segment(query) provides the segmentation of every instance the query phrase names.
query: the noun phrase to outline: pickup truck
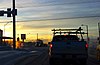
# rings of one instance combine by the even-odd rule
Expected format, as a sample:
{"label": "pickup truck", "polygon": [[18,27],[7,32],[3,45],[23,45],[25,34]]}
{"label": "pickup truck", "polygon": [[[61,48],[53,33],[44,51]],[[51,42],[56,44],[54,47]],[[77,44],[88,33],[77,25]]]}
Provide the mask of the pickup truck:
{"label": "pickup truck", "polygon": [[[54,31],[53,35],[54,34],[52,41],[50,42],[49,55],[49,59],[50,65],[55,65],[57,63],[62,62],[63,63],[68,61],[70,63],[75,63],[73,64],[78,63],[82,65],[86,65],[88,56],[88,44],[87,43],[83,38],[82,34],[87,34],[83,32],[80,31],[83,29],[80,28],[78,29],[56,29],[52,30]],[[60,33],[60,35],[54,35],[58,33],[59,33]],[[80,34],[81,39],[78,37],[79,35]],[[73,30],[76,30],[74,33]],[[60,31],[60,32],[56,32],[56,31]],[[67,32],[65,32],[65,31],[69,31]],[[67,34],[65,34],[65,33],[69,33]],[[64,31],[64,32],[63,32],[61,31]],[[64,33],[64,34],[63,34],[61,33]],[[81,32],[78,32],[79,31]]]}

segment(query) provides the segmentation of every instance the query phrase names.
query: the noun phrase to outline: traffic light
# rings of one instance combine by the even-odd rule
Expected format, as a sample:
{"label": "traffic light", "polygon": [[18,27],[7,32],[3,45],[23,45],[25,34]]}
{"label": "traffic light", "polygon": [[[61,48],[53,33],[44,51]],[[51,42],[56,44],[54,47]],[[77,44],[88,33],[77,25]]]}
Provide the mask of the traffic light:
{"label": "traffic light", "polygon": [[4,16],[4,10],[3,10],[1,11],[0,12],[0,16]]}
{"label": "traffic light", "polygon": [[4,14],[7,14],[7,17],[11,17],[11,15],[17,15],[17,9],[13,10],[10,9],[12,8],[7,8],[7,11],[1,10],[0,12],[0,16],[4,16]]}
{"label": "traffic light", "polygon": [[11,11],[12,13],[11,9],[12,8],[7,8],[7,17],[11,17]]}
{"label": "traffic light", "polygon": [[17,15],[17,9],[15,9],[15,15]]}

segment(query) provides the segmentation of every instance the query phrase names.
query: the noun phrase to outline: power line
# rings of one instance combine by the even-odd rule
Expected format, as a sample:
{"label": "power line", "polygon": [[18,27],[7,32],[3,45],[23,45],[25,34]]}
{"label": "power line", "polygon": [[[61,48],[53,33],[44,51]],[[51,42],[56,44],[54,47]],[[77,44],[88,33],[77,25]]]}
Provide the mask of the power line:
{"label": "power line", "polygon": [[10,22],[12,21],[3,21],[5,22],[0,22],[1,23],[5,23]]}
{"label": "power line", "polygon": [[86,16],[76,17],[72,17],[64,18],[60,18],[48,19],[42,19],[32,20],[28,20],[18,21],[16,22],[20,22],[31,21],[42,21],[55,20],[62,20],[69,19],[73,19],[86,18],[93,18],[100,17],[99,15],[97,16]]}

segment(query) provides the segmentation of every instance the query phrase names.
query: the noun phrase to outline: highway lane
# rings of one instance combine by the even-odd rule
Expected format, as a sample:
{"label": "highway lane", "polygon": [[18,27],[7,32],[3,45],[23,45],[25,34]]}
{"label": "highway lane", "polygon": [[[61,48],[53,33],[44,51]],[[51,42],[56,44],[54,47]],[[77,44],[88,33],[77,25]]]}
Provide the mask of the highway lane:
{"label": "highway lane", "polygon": [[[48,48],[45,47],[36,47],[35,50],[38,50],[39,51],[37,54],[39,55],[33,56],[31,58],[28,58],[26,60],[22,60],[23,62],[20,61],[20,63],[18,62],[18,63],[16,63],[16,65],[51,65],[49,64]],[[97,59],[96,59],[96,50],[94,48],[89,48],[89,57],[87,61],[87,65],[100,65],[100,62],[97,61]],[[67,61],[66,64],[61,64],[61,65],[74,65],[74,64],[67,64]],[[26,64],[24,64],[26,62]],[[43,52],[44,51],[44,52]],[[27,62],[26,61],[27,61]],[[72,62],[73,63],[73,62]],[[19,63],[19,64],[18,64]],[[57,65],[58,65],[58,64]],[[77,65],[78,65],[78,64]]]}
{"label": "highway lane", "polygon": [[[48,50],[46,46],[46,48],[44,47],[34,47],[36,48],[28,49],[26,50],[28,51],[24,50],[19,50],[21,51],[17,50],[13,50],[5,51],[0,51],[0,65],[30,65],[31,62],[31,65],[36,64],[34,65],[38,65],[42,63],[43,64],[48,65],[45,63],[49,63],[47,62],[43,61],[48,59],[45,58],[48,58]],[[43,60],[43,59],[44,59],[45,60]]]}
{"label": "highway lane", "polygon": [[15,63],[15,61],[19,60],[21,58],[33,55],[33,54],[37,52],[32,52],[20,51],[0,51],[0,65],[10,65],[14,63]]}
{"label": "highway lane", "polygon": [[[31,62],[32,63],[32,65],[36,65],[37,64],[37,65],[51,65],[49,64],[49,56],[48,56],[48,53],[47,50],[45,50],[45,49],[49,49],[44,47],[42,48],[41,47],[38,48],[38,47],[36,49],[40,50],[40,53],[42,50],[45,50],[47,52],[42,54],[41,56],[37,59],[37,61],[36,60],[34,62]],[[89,47],[88,54],[89,56],[87,61],[87,65],[100,65],[100,62],[96,59],[96,49],[94,47]],[[61,64],[61,65],[74,65],[74,64]],[[41,61],[41,60],[46,59],[44,61]],[[44,61],[46,61],[44,62]],[[77,65],[79,65],[77,64]],[[44,49],[43,49],[44,48]],[[40,61],[39,60],[40,60]],[[41,62],[40,62],[41,61]],[[67,63],[67,62],[66,62]],[[73,63],[73,62],[72,62]],[[38,64],[39,63],[39,64]],[[41,63],[41,64],[40,64]]]}
{"label": "highway lane", "polygon": [[99,60],[98,62],[97,59],[90,56],[89,57],[87,64],[88,65],[100,65],[100,64]]}
{"label": "highway lane", "polygon": [[49,65],[49,60],[48,51],[48,47],[36,47],[33,49],[38,51],[36,55],[34,56],[29,57],[24,59],[20,59],[22,60],[17,61],[15,65]]}
{"label": "highway lane", "polygon": [[89,47],[88,52],[88,56],[89,54],[87,65],[100,65],[100,61],[97,60],[96,53],[96,48],[94,47]]}
{"label": "highway lane", "polygon": [[[30,51],[0,51],[0,65],[49,65],[49,60],[48,51],[48,47],[37,47],[32,50]],[[87,61],[87,65],[100,65],[100,62],[97,61],[96,56],[96,52],[95,48],[89,48],[89,57]],[[65,65],[75,65],[73,64],[62,64]]]}

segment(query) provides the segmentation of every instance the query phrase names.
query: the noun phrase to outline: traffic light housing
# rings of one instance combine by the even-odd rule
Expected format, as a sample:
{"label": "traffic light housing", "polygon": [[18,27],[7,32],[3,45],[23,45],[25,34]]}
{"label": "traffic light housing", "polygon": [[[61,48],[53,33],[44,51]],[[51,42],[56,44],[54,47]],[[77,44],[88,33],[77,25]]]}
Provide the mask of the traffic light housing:
{"label": "traffic light housing", "polygon": [[0,16],[4,16],[4,14],[7,14],[7,17],[11,17],[11,15],[15,15],[16,17],[17,13],[17,9],[13,10],[10,9],[12,8],[7,8],[7,11],[1,10],[0,12]]}
{"label": "traffic light housing", "polygon": [[11,9],[12,8],[7,8],[7,17],[11,17],[11,11],[12,13]]}
{"label": "traffic light housing", "polygon": [[0,12],[0,16],[4,16],[4,10],[3,10],[1,11]]}
{"label": "traffic light housing", "polygon": [[15,9],[15,15],[17,15],[17,9]]}

